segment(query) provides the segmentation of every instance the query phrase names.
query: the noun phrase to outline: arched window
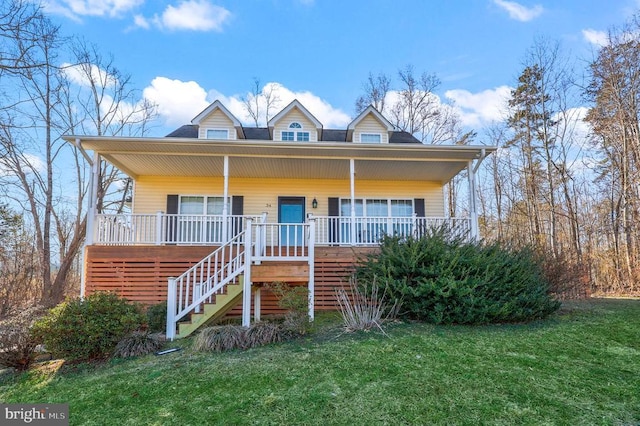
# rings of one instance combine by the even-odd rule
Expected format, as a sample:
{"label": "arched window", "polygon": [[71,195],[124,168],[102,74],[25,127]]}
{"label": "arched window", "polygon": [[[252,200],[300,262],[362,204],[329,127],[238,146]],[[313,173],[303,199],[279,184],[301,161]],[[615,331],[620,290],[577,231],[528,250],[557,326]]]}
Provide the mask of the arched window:
{"label": "arched window", "polygon": [[281,131],[281,139],[284,141],[309,141],[310,135],[309,131],[303,131],[303,126],[298,122],[292,122],[289,126],[289,131]]}

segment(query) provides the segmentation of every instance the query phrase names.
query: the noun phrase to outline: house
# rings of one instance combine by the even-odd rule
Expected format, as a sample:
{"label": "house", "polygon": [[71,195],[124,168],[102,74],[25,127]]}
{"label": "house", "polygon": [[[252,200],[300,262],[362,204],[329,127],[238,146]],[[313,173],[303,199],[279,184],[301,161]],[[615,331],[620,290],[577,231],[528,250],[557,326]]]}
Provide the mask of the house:
{"label": "house", "polygon": [[[230,311],[242,315],[244,325],[249,325],[251,312],[255,317],[278,310],[272,294],[261,290],[261,283],[283,281],[308,286],[310,318],[316,310],[335,309],[335,289],[349,275],[358,256],[374,249],[383,234],[415,235],[432,225],[445,224],[470,238],[478,238],[475,177],[478,166],[496,147],[425,145],[406,132],[399,131],[378,111],[370,105],[344,129],[328,129],[296,99],[272,118],[264,128],[245,127],[221,102],[215,101],[191,121],[165,137],[142,137],[65,136],[65,140],[80,148],[87,158],[92,158],[93,175],[98,173],[100,161],[107,161],[129,176],[134,182],[131,214],[97,214],[95,180],[92,186],[84,261],[82,294],[101,290],[114,291],[126,298],[148,304],[168,301],[168,337],[185,336],[201,325]],[[470,214],[464,218],[446,217],[443,186],[464,169],[468,171]]]}

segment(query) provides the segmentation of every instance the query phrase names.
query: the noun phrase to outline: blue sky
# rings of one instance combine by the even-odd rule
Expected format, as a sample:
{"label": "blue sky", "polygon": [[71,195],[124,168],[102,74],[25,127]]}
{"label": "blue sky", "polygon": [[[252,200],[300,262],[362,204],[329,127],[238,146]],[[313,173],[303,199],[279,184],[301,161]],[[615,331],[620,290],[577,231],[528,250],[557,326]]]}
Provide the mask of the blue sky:
{"label": "blue sky", "polygon": [[396,75],[398,69],[411,64],[417,72],[435,73],[442,82],[436,93],[441,99],[454,101],[465,124],[478,129],[500,118],[501,106],[522,69],[523,57],[537,35],[557,40],[584,66],[612,26],[622,25],[640,6],[639,0],[404,0],[333,1],[326,0],[49,0],[44,8],[67,35],[81,35],[105,54],[113,54],[116,66],[130,75],[140,94],[157,103],[160,115],[152,136],[161,136],[181,124],[186,124],[209,103],[219,97],[241,121],[246,121],[238,100],[250,90],[254,76],[264,83],[279,83],[283,105],[296,96],[328,128],[344,126],[354,114],[354,103],[369,72]]}

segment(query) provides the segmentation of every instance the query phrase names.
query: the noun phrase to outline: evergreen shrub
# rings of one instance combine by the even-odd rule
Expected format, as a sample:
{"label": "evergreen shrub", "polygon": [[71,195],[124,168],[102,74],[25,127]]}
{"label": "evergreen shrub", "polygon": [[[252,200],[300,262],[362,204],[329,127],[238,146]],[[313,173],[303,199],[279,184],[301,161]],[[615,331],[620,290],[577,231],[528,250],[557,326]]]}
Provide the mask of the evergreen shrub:
{"label": "evergreen shrub", "polygon": [[108,357],[115,348],[119,341],[128,334],[142,327],[145,322],[145,317],[139,306],[119,297],[113,293],[97,292],[83,299],[71,299],[51,309],[46,316],[34,324],[34,332],[44,342],[46,349],[55,356],[63,358],[69,361],[81,361],[99,359]]}
{"label": "evergreen shrub", "polygon": [[439,324],[478,324],[508,322],[523,322],[545,317],[559,308],[560,304],[549,295],[549,285],[532,249],[514,249],[495,243],[466,242],[461,238],[453,236],[444,228],[430,230],[422,238],[386,236],[381,242],[380,251],[367,256],[356,268],[356,276],[360,282],[374,282],[386,289],[389,299],[403,300],[401,317]]}
{"label": "evergreen shrub", "polygon": [[167,305],[166,301],[159,304],[153,305],[148,307],[146,311],[147,322],[148,330],[153,333],[165,333],[166,331]]}

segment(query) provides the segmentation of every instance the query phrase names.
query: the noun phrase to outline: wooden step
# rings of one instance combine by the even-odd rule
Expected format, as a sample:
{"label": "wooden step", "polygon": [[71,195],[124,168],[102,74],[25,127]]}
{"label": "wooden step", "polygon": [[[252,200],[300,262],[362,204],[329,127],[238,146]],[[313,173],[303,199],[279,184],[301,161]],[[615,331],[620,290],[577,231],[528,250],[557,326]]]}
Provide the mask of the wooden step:
{"label": "wooden step", "polygon": [[215,295],[215,299],[214,303],[205,303],[200,313],[191,313],[189,322],[180,322],[178,325],[178,331],[175,338],[183,338],[191,334],[200,328],[218,319],[224,315],[236,305],[242,297],[244,282],[244,276],[240,275],[237,283],[233,284],[228,284],[225,288],[225,293]]}

